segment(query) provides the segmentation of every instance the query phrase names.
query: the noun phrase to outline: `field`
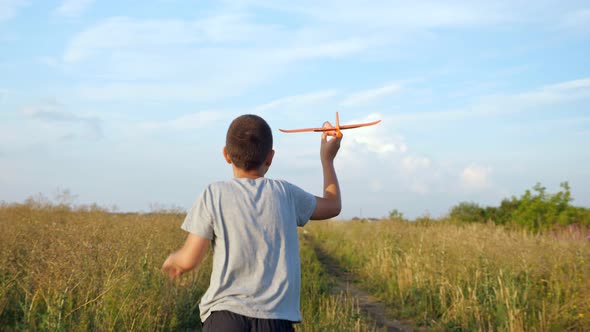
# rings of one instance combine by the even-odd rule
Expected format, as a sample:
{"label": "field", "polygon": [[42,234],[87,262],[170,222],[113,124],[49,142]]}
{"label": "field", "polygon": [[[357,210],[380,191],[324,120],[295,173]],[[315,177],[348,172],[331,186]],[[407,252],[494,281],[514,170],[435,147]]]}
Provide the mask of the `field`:
{"label": "field", "polygon": [[590,326],[590,243],[587,239],[536,235],[521,231],[508,231],[498,226],[482,224],[460,225],[428,221],[412,223],[388,221],[373,223],[314,223],[309,231],[326,253],[338,261],[341,266],[356,275],[359,285],[384,301],[394,317],[411,319],[415,325],[430,330],[566,331],[570,330],[587,331]]}
{"label": "field", "polygon": [[[498,226],[482,224],[460,225],[448,222],[416,222],[384,221],[371,223],[355,222],[314,222],[303,228],[301,236],[302,272],[302,323],[297,325],[297,331],[379,331],[379,323],[366,316],[353,292],[338,291],[333,268],[340,269],[352,278],[350,287],[365,291],[384,305],[389,319],[403,321],[410,330],[584,331],[590,324],[590,240],[506,230]],[[180,246],[186,234],[178,228],[184,216],[178,213],[114,214],[98,208],[75,209],[65,206],[29,203],[0,206],[0,330],[149,331],[200,330],[197,301],[207,287],[210,261],[178,282],[170,282],[159,270],[166,255]],[[326,256],[337,265],[330,270],[318,256]]]}

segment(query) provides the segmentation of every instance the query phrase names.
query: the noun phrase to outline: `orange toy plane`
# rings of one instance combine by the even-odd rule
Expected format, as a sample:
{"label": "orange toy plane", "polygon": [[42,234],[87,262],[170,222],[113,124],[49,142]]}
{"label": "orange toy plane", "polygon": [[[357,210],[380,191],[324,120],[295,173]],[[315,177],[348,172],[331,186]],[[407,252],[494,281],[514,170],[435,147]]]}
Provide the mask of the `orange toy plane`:
{"label": "orange toy plane", "polygon": [[[334,127],[328,122],[325,123],[324,127],[310,128],[296,129],[288,130],[282,129],[278,129],[282,132],[289,133],[312,132],[328,132],[328,135],[332,136],[341,137],[342,135],[340,131],[346,129],[350,129],[362,127],[370,126],[378,124],[382,120],[379,120],[367,123],[355,124],[344,125],[340,125],[339,120],[339,115],[336,111],[336,126]],[[335,134],[332,134],[333,131],[335,131]]]}

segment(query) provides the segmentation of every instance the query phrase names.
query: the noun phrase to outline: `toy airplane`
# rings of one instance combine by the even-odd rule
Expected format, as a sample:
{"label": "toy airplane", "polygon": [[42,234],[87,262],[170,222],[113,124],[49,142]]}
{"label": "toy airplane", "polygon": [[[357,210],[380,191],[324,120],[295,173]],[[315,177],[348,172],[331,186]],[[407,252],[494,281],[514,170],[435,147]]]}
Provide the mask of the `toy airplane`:
{"label": "toy airplane", "polygon": [[[367,123],[355,124],[344,125],[340,125],[338,112],[336,112],[336,126],[334,127],[328,122],[322,127],[312,128],[294,129],[290,130],[282,129],[278,129],[282,132],[289,133],[312,132],[328,132],[328,135],[332,136],[341,137],[342,135],[340,131],[346,129],[351,129],[375,125],[381,122],[381,120],[379,120]],[[335,131],[335,134],[331,133]]]}

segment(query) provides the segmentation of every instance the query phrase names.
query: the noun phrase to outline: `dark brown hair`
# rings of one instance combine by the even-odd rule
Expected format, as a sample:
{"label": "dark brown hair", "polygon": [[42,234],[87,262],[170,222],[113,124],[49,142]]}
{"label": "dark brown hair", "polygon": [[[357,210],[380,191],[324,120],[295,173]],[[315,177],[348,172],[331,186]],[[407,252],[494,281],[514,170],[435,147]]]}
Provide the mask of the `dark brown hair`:
{"label": "dark brown hair", "polygon": [[226,150],[233,164],[237,167],[244,170],[251,170],[256,169],[264,163],[268,154],[272,149],[273,143],[272,132],[270,127],[265,120],[256,115],[246,114],[234,119],[230,125],[226,137]]}

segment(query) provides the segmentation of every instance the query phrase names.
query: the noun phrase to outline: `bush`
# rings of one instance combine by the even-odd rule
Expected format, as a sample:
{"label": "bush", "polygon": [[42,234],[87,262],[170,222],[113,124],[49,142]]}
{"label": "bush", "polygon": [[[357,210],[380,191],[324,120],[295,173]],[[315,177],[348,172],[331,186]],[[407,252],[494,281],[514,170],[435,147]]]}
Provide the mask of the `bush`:
{"label": "bush", "polygon": [[453,219],[460,222],[486,222],[486,212],[484,208],[480,207],[477,203],[471,202],[462,202],[456,206],[451,209],[450,216]]}
{"label": "bush", "polygon": [[520,198],[503,199],[499,207],[482,207],[472,202],[462,202],[452,208],[449,215],[453,220],[464,223],[483,222],[491,221],[496,224],[517,226],[537,232],[551,229],[558,225],[563,226],[573,224],[590,225],[590,209],[570,205],[573,200],[568,182],[564,182],[560,184],[562,190],[554,194],[547,193],[545,188],[538,182],[531,190],[527,190]]}
{"label": "bush", "polygon": [[404,220],[403,213],[402,213],[396,209],[395,209],[389,212],[389,219],[392,220]]}

